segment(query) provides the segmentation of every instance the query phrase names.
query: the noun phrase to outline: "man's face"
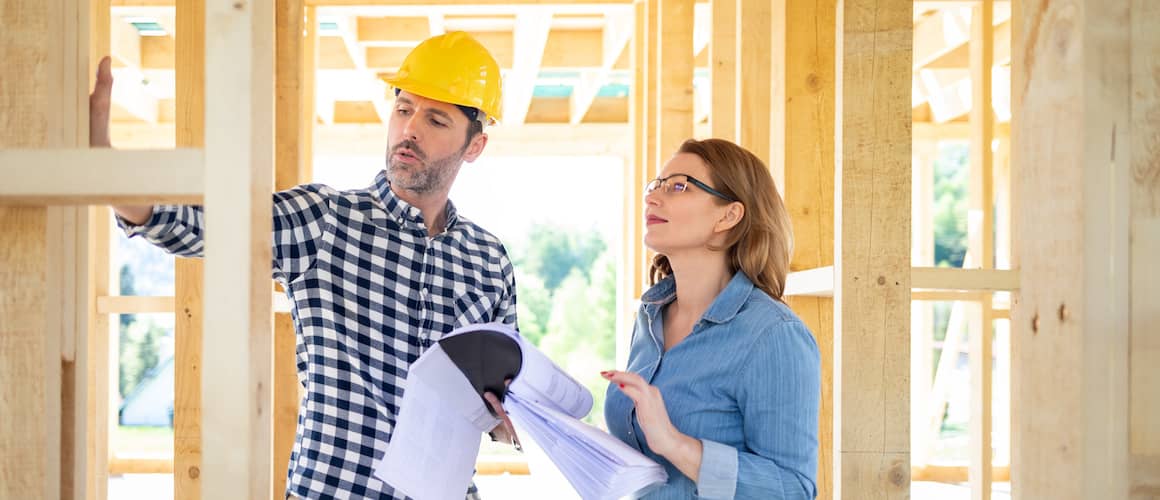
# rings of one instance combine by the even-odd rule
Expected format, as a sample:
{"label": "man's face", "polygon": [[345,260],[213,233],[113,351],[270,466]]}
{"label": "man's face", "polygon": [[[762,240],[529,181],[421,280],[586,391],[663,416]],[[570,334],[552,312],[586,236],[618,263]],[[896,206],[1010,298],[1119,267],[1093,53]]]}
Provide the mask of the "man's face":
{"label": "man's face", "polygon": [[487,138],[481,134],[471,139],[466,137],[469,125],[469,121],[465,114],[454,105],[401,91],[396,98],[389,123],[386,163],[388,180],[397,188],[423,195],[448,190],[463,161],[473,161],[482,150]]}

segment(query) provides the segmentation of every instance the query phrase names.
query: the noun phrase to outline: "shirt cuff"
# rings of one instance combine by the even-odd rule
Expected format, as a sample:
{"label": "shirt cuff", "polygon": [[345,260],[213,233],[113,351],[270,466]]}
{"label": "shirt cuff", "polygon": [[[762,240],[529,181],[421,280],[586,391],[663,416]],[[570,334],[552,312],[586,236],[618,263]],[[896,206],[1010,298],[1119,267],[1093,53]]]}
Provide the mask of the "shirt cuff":
{"label": "shirt cuff", "polygon": [[123,218],[115,212],[113,212],[115,220],[119,228],[124,232],[127,237],[131,237],[141,235],[148,235],[150,230],[161,224],[161,210],[158,210],[158,206],[154,205],[152,208],[150,217],[142,224],[135,224]]}
{"label": "shirt cuff", "polygon": [[699,498],[712,499],[730,499],[735,496],[736,490],[738,467],[738,451],[731,446],[702,438],[702,454],[697,483],[697,494]]}

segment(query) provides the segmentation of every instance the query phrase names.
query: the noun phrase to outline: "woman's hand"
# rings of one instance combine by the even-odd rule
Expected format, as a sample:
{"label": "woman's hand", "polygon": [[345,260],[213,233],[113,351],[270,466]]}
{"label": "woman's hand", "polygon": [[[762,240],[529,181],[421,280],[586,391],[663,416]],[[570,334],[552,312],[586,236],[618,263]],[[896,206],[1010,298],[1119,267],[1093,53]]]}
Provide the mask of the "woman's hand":
{"label": "woman's hand", "polygon": [[649,448],[656,453],[663,456],[668,456],[685,436],[678,431],[672,423],[668,414],[661,394],[658,388],[648,384],[639,374],[614,370],[601,372],[602,376],[619,387],[621,391],[633,401],[636,408],[636,417],[644,433]]}

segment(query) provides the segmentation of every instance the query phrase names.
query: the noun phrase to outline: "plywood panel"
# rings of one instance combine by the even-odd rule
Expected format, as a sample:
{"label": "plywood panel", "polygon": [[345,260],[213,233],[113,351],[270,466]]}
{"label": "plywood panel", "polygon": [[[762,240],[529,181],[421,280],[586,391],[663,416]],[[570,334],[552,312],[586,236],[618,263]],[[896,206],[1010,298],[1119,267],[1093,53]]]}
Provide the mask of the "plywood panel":
{"label": "plywood panel", "polygon": [[910,290],[911,86],[897,83],[910,81],[913,30],[910,0],[846,0],[838,4],[836,36],[836,174],[837,199],[835,260],[836,286],[834,297],[835,316],[834,407],[836,468],[834,494],[835,498],[881,499],[909,497],[909,332]]}

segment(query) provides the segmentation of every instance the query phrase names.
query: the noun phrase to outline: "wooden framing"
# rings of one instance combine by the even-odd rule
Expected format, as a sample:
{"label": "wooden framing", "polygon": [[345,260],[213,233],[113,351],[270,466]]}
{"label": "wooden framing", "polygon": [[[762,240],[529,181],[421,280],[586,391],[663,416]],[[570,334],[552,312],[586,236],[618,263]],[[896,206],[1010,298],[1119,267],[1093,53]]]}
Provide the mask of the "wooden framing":
{"label": "wooden framing", "polygon": [[711,5],[711,34],[709,46],[710,70],[710,84],[712,95],[710,101],[709,123],[712,137],[737,141],[738,79],[737,68],[739,43],[737,37],[738,16],[737,18],[737,0],[712,0]]}
{"label": "wooden framing", "polygon": [[[993,135],[992,88],[993,52],[994,46],[993,29],[994,5],[992,0],[983,0],[972,8],[971,21],[970,60],[972,99],[969,115],[970,129],[970,174],[968,224],[968,255],[977,256],[979,268],[994,269],[993,162],[992,143]],[[993,315],[990,301],[968,302],[970,387],[969,451],[970,463],[969,483],[973,500],[990,500],[992,485],[992,387]]]}
{"label": "wooden framing", "polygon": [[[819,443],[817,481],[819,499],[828,500],[834,497],[834,370],[834,227],[835,146],[834,139],[835,73],[835,3],[788,1],[774,3],[770,59],[776,68],[771,86],[774,90],[770,143],[777,145],[770,150],[770,169],[784,178],[784,184],[779,184],[794,230],[794,254],[791,259],[791,274],[787,280],[788,303],[814,334],[821,354],[821,404],[819,416]],[[729,109],[727,115],[750,111]],[[732,95],[732,89],[725,89],[726,95]]]}
{"label": "wooden framing", "polygon": [[[1133,303],[1130,214],[1131,163],[1135,155],[1147,156],[1132,139],[1160,135],[1156,127],[1133,130],[1132,87],[1136,83],[1155,89],[1152,69],[1137,82],[1132,75],[1133,36],[1155,48],[1156,32],[1129,30],[1141,1],[1077,1],[1044,3],[1015,2],[1013,14],[1013,133],[1012,156],[1014,233],[1019,235],[1015,264],[1020,270],[1020,290],[1012,302],[1012,489],[1029,498],[1128,498],[1132,488],[1129,437],[1130,307]],[[1140,297],[1155,311],[1155,297]]]}
{"label": "wooden framing", "polygon": [[[770,145],[771,107],[771,25],[773,18],[772,6],[770,0],[738,0],[736,8],[737,16],[737,69],[736,136],[739,144],[752,152],[769,166],[771,161]],[[776,174],[775,179],[778,186],[783,186],[782,179]]]}
{"label": "wooden framing", "polygon": [[270,298],[271,224],[273,153],[273,110],[274,10],[272,0],[255,0],[245,3],[217,0],[205,4],[205,18],[216,21],[206,29],[205,96],[206,123],[215,124],[205,130],[206,172],[206,206],[206,225],[221,234],[231,234],[235,237],[207,242],[205,253],[205,286],[212,298],[204,303],[203,362],[214,369],[202,371],[202,388],[232,387],[232,391],[215,391],[215,397],[202,400],[202,432],[202,497],[226,498],[244,491],[249,498],[272,497],[272,315]]}
{"label": "wooden framing", "polygon": [[[203,319],[204,263],[199,259],[177,258],[175,264],[175,340],[174,458],[173,463],[175,500],[192,500],[202,498],[202,462],[203,454],[202,425]],[[205,146],[205,70],[206,66],[205,39],[205,0],[185,0],[176,7],[175,17],[180,35],[176,41],[175,55],[176,81],[176,126],[174,138],[178,146],[199,148]]]}
{"label": "wooden framing", "polygon": [[693,44],[694,0],[651,0],[658,8],[657,90],[656,119],[655,126],[657,138],[657,172],[677,150],[683,141],[693,136]]}
{"label": "wooden framing", "polygon": [[54,150],[51,155],[40,151],[0,150],[0,174],[6,181],[0,185],[0,202],[23,204],[98,204],[148,199],[172,202],[188,202],[197,200],[202,196],[203,175],[201,167],[205,160],[200,150],[134,151],[72,149],[68,150]]}
{"label": "wooden framing", "polygon": [[1156,77],[1160,72],[1160,38],[1152,27],[1160,23],[1160,4],[1143,0],[1134,0],[1131,5],[1131,127],[1131,175],[1130,198],[1131,265],[1130,398],[1129,430],[1131,461],[1130,493],[1137,498],[1160,497],[1160,395],[1156,389],[1160,383],[1160,321],[1160,267],[1155,264],[1155,256],[1160,254],[1160,133],[1160,82]]}
{"label": "wooden framing", "polygon": [[910,87],[895,83],[910,80],[913,33],[911,0],[840,0],[836,16],[836,158],[834,334],[834,498],[907,498],[909,493],[909,313],[911,281],[910,260],[911,108]]}
{"label": "wooden framing", "polygon": [[[275,113],[276,119],[274,190],[282,190],[311,181],[313,166],[314,96],[313,92],[316,67],[317,20],[315,7],[306,7],[301,0],[277,0],[276,99]],[[272,493],[274,500],[285,496],[287,470],[296,435],[299,410],[301,406],[300,384],[297,375],[296,350],[297,339],[295,326],[287,308],[283,310],[275,305],[274,340],[273,399],[274,428],[273,432]],[[284,293],[274,291],[285,302]],[[423,18],[424,31],[427,24]]]}

